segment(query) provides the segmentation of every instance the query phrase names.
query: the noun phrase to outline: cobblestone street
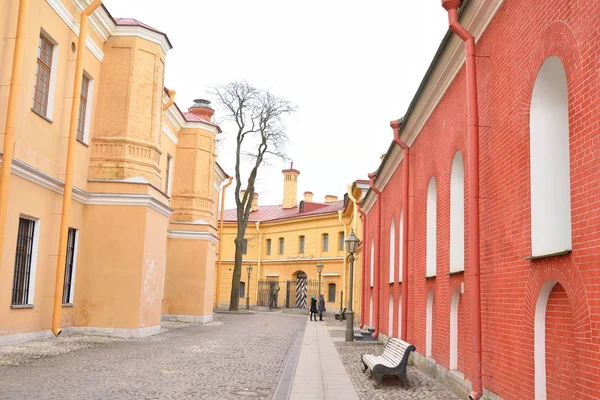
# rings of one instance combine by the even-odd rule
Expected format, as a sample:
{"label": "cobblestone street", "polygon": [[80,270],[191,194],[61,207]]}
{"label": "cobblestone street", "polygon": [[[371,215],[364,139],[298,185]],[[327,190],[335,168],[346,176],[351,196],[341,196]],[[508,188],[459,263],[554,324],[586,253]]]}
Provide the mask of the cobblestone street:
{"label": "cobblestone street", "polygon": [[306,319],[293,315],[258,313],[251,315],[233,315],[217,314],[214,322],[205,325],[167,324],[170,330],[152,337],[133,340],[123,340],[76,336],[28,343],[20,346],[7,346],[0,349],[0,399],[229,399],[252,398],[270,399],[274,394],[290,348],[294,342],[298,331],[304,329]]}

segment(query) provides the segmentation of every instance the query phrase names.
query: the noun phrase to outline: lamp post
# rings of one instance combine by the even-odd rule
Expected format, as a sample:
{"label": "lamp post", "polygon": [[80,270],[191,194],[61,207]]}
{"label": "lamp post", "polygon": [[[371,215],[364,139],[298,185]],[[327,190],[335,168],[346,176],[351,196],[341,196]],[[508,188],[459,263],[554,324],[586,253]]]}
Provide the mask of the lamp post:
{"label": "lamp post", "polygon": [[354,263],[355,259],[354,254],[357,250],[358,246],[360,242],[359,238],[351,230],[351,234],[345,240],[347,251],[349,252],[350,268],[349,284],[348,305],[346,315],[347,321],[345,341],[350,342],[354,340],[354,332],[353,311],[352,307],[353,303],[353,279]]}
{"label": "lamp post", "polygon": [[319,261],[316,266],[316,267],[318,274],[318,284],[319,288],[318,289],[319,299],[320,301],[321,289],[321,276],[324,266],[322,262],[320,261]]}
{"label": "lamp post", "polygon": [[250,278],[253,267],[249,264],[247,268],[248,275],[247,286],[246,306],[246,310],[249,310],[249,298],[250,290]]}

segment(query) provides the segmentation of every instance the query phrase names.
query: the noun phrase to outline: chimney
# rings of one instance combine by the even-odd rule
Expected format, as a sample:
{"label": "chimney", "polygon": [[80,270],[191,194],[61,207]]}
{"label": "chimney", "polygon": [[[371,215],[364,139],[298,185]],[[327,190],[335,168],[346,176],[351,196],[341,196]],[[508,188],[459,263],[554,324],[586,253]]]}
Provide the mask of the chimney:
{"label": "chimney", "polygon": [[282,208],[287,209],[292,208],[297,206],[297,181],[300,171],[293,168],[293,163],[292,161],[290,168],[282,170],[284,177],[284,191],[283,195]]}
{"label": "chimney", "polygon": [[325,203],[330,203],[334,202],[338,200],[338,197],[333,195],[326,195],[325,198]]}
{"label": "chimney", "polygon": [[188,110],[189,112],[210,122],[212,122],[212,117],[214,114],[214,109],[212,109],[210,101],[203,99],[195,99],[193,104]]}
{"label": "chimney", "polygon": [[258,200],[259,194],[255,192],[252,201],[251,212],[257,211],[258,209]]}
{"label": "chimney", "polygon": [[313,193],[309,191],[305,191],[307,192],[304,192],[304,202],[312,202],[313,198]]}

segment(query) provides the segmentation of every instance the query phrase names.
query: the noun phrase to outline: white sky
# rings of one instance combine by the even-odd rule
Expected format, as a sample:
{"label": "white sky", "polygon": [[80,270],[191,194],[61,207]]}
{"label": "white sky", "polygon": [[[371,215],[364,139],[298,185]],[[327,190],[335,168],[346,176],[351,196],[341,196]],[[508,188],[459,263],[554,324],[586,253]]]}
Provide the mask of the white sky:
{"label": "white sky", "polygon": [[[268,89],[296,104],[300,110],[286,121],[291,142],[288,153],[299,171],[298,202],[305,190],[314,192],[314,201],[322,201],[326,193],[342,197],[348,184],[357,179],[366,179],[368,173],[377,169],[380,156],[387,151],[393,136],[388,122],[403,116],[421,81],[447,29],[447,15],[439,0],[373,0],[369,1],[343,0],[299,1],[283,0],[105,0],[104,4],[114,17],[132,17],[168,34],[174,48],[167,55],[165,86],[177,90],[176,103],[185,111],[195,98],[207,98],[206,91],[212,85],[243,79],[256,86]],[[261,205],[281,204],[283,185],[282,169],[289,166],[277,160],[259,170],[257,185]],[[234,175],[235,142],[226,139],[217,160],[229,175]],[[232,189],[227,193],[227,209],[234,206]],[[227,126],[222,124],[224,135],[228,135]]]}

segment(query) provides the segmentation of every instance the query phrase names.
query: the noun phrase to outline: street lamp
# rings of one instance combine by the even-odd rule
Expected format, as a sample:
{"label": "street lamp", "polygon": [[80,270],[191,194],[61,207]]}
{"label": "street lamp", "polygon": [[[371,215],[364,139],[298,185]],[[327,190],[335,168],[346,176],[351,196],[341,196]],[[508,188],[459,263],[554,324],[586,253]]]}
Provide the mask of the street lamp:
{"label": "street lamp", "polygon": [[321,289],[321,276],[324,266],[322,262],[320,261],[319,261],[316,266],[316,267],[318,274],[318,287],[319,299],[320,301]]}
{"label": "street lamp", "polygon": [[247,267],[248,276],[247,285],[246,307],[246,310],[249,310],[249,303],[250,285],[250,277],[253,267],[249,264]]}
{"label": "street lamp", "polygon": [[348,305],[346,314],[347,318],[346,334],[345,339],[348,343],[354,340],[354,335],[353,312],[352,308],[353,300],[353,281],[354,263],[355,259],[354,254],[357,251],[360,240],[354,233],[352,230],[348,238],[345,239],[346,248],[349,253],[350,265],[349,288]]}

